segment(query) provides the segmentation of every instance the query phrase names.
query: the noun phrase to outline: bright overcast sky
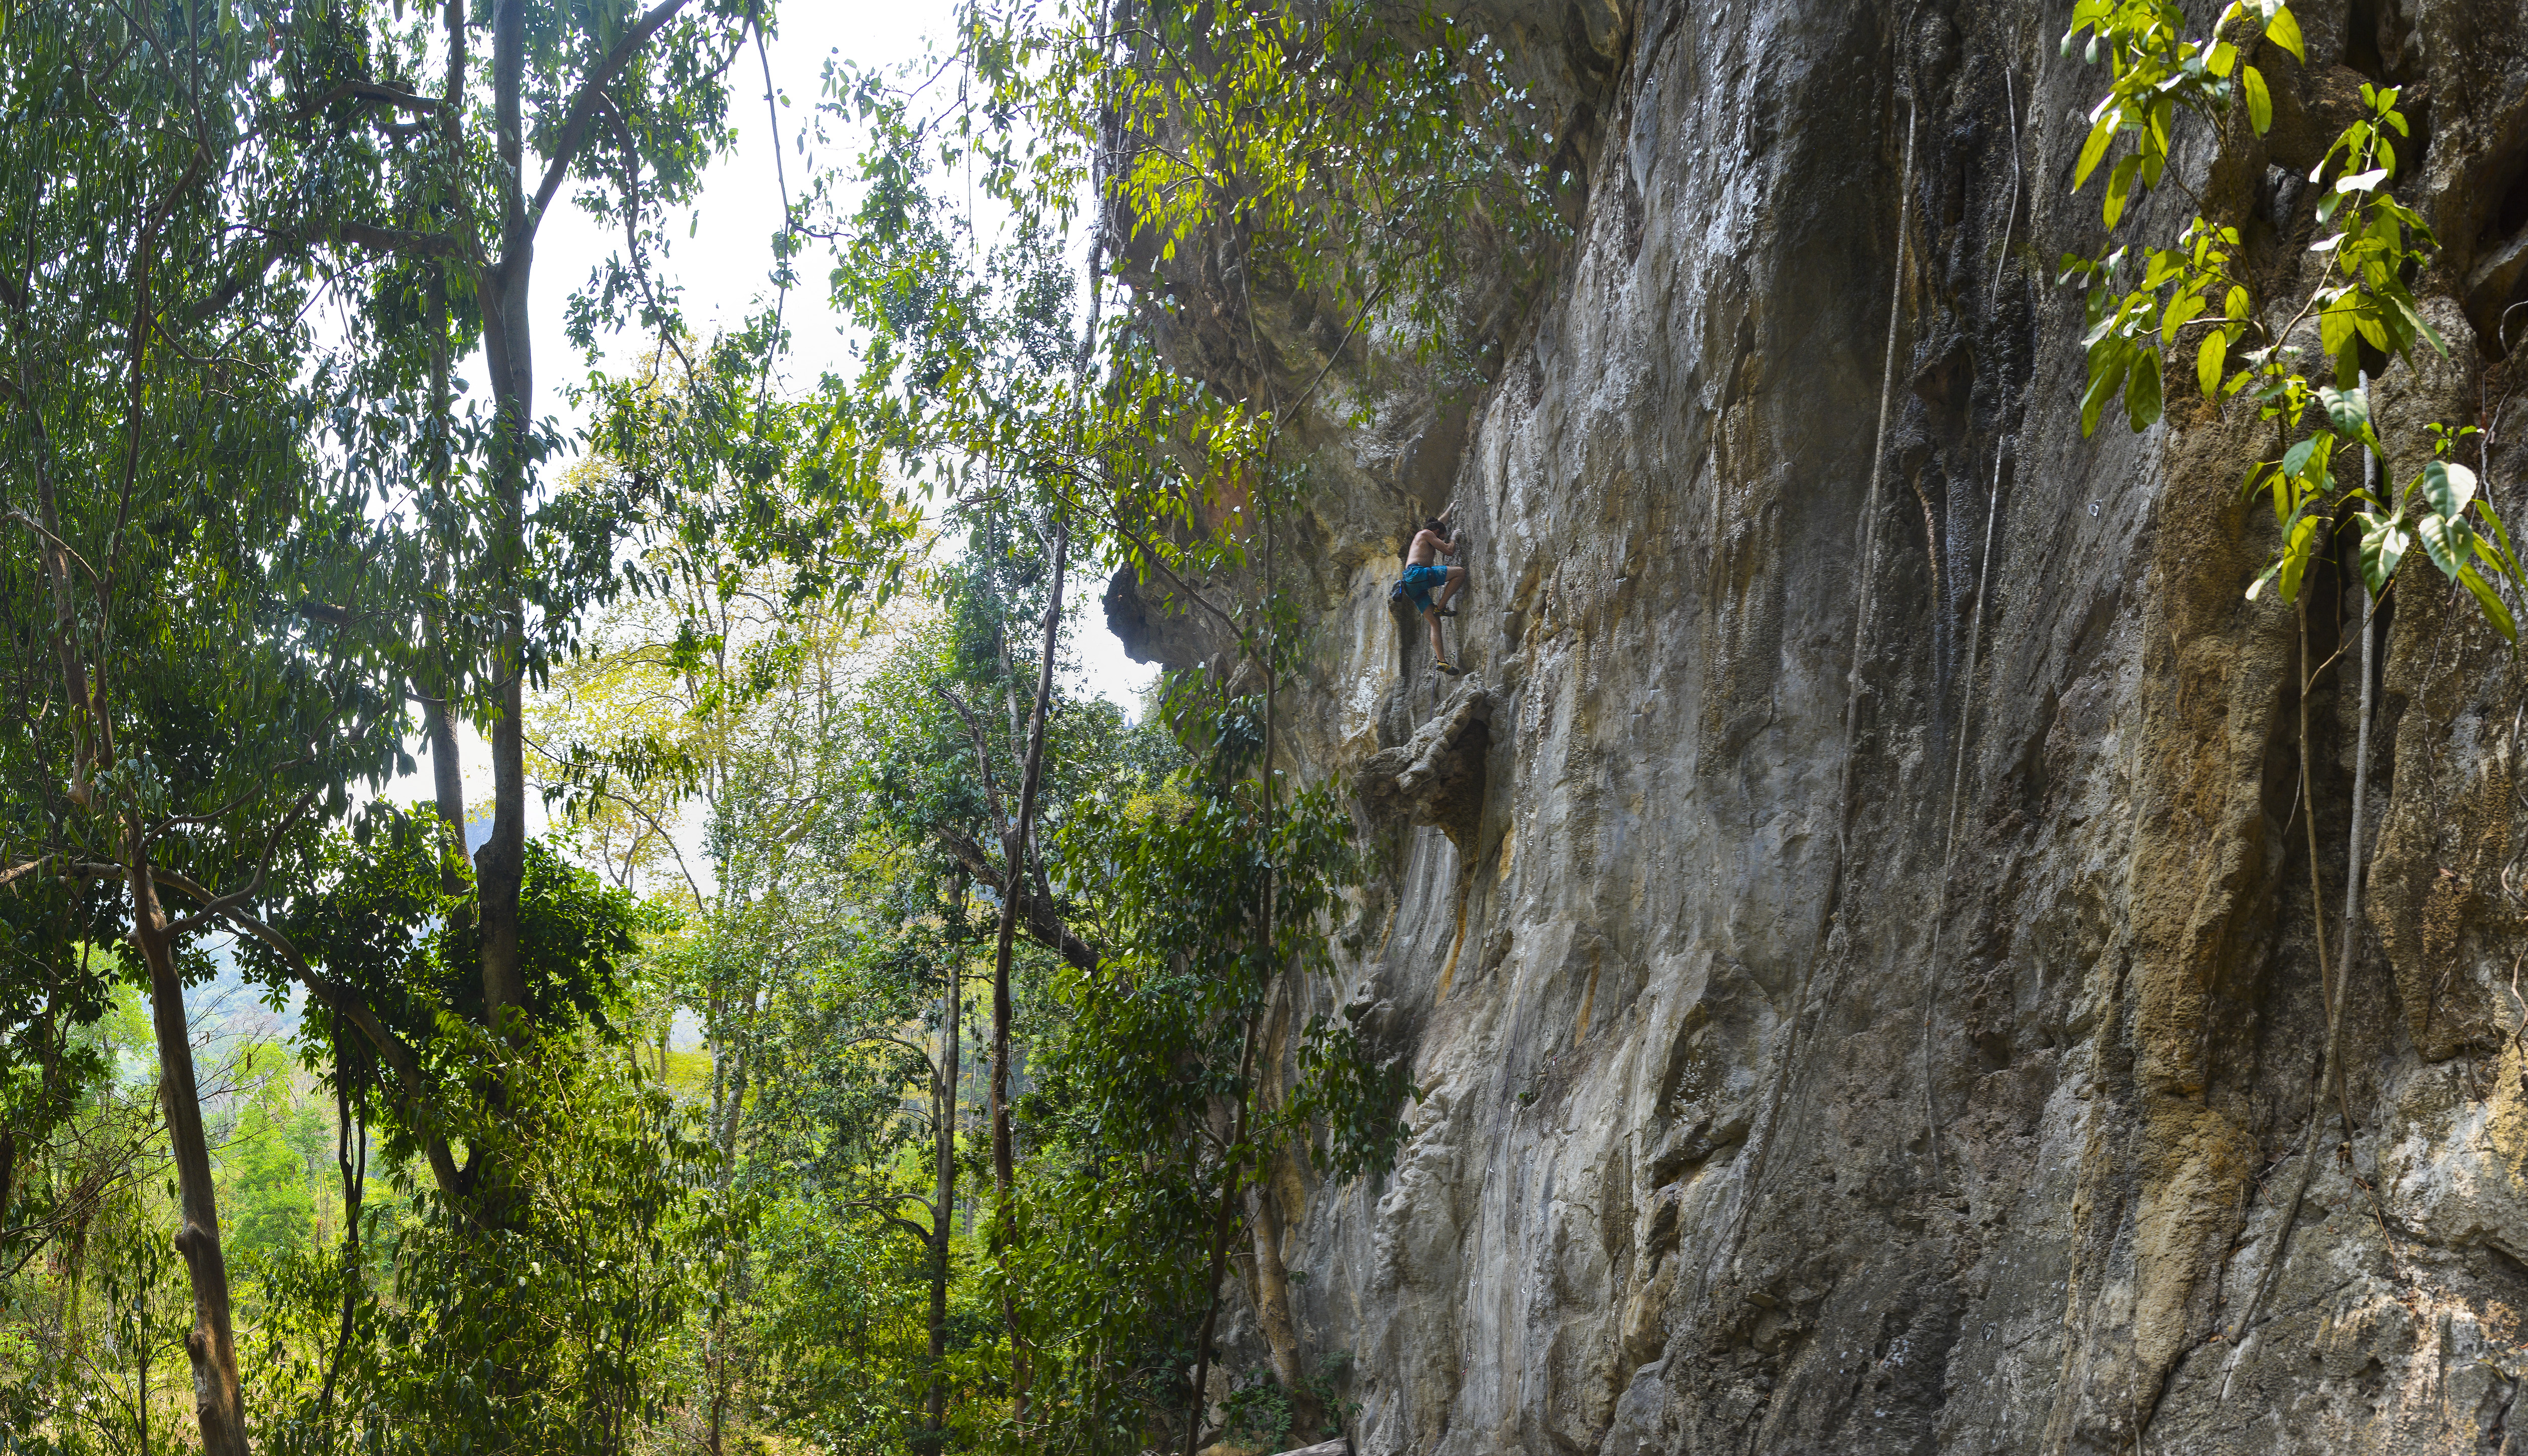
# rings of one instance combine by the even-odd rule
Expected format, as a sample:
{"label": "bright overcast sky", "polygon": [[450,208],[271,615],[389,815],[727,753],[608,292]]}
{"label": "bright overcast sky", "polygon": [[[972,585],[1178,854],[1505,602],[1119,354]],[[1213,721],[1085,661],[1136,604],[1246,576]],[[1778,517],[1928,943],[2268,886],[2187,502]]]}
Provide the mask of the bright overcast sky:
{"label": "bright overcast sky", "polygon": [[[654,265],[659,278],[682,287],[681,305],[690,329],[701,338],[739,322],[769,297],[770,241],[782,222],[781,187],[761,68],[750,46],[731,72],[731,114],[737,136],[734,148],[709,170],[698,205],[665,225],[672,251]],[[888,69],[927,53],[929,37],[947,35],[953,21],[949,0],[903,0],[890,4],[782,4],[768,56],[774,88],[792,101],[780,114],[782,158],[793,196],[812,168],[848,166],[854,132],[831,126],[828,154],[800,154],[801,128],[820,94],[822,69],[829,58]],[[562,333],[568,298],[620,244],[621,234],[561,202],[540,229],[530,306],[535,326],[536,414],[559,420],[570,434],[582,423],[566,392],[582,376],[581,358]],[[794,348],[781,373],[792,382],[813,381],[828,369],[841,372],[849,357],[824,294],[821,253],[813,250],[797,260],[801,278],[783,306]],[[1072,641],[1081,685],[1132,709],[1156,669],[1130,661],[1104,624],[1096,581],[1080,581]],[[468,732],[462,748],[469,803],[490,795],[489,754],[479,735]],[[415,774],[390,787],[388,797],[407,800],[428,795],[430,766],[424,760]],[[479,352],[467,365],[473,398],[488,398]],[[618,360],[641,344],[629,331],[609,340]],[[530,830],[542,830],[542,807],[530,794]]]}

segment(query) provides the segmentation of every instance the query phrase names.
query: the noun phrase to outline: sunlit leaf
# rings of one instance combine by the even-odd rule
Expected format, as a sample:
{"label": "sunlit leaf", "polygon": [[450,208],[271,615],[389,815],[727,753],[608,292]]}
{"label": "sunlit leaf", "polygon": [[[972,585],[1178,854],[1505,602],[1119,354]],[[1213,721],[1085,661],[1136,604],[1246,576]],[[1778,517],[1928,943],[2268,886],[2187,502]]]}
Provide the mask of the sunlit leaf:
{"label": "sunlit leaf", "polygon": [[2104,202],[2103,215],[2106,225],[2111,228],[2117,224],[2131,197],[2133,184],[2139,173],[2142,159],[2139,155],[2129,155],[2117,163],[2110,173]]}
{"label": "sunlit leaf", "polygon": [[2255,133],[2261,136],[2270,130],[2273,115],[2271,98],[2265,81],[2256,67],[2248,66],[2243,69],[2242,83],[2251,124]]}
{"label": "sunlit leaf", "polygon": [[2477,483],[2474,473],[2466,466],[2450,461],[2436,459],[2427,462],[2421,473],[2420,484],[2423,496],[2437,515],[2454,519],[2463,515],[2476,496]]}
{"label": "sunlit leaf", "polygon": [[2084,183],[2087,178],[2104,156],[2117,129],[2117,118],[2111,113],[2099,118],[2089,130],[2076,161],[2074,184],[2076,190]]}
{"label": "sunlit leaf", "polygon": [[2299,27],[2287,6],[2275,9],[2268,22],[2265,32],[2268,38],[2305,65],[2304,45]]}
{"label": "sunlit leaf", "polygon": [[2208,331],[2197,348],[2197,381],[2200,391],[2207,400],[2218,400],[2222,372],[2225,366],[2229,339],[2223,330]]}
{"label": "sunlit leaf", "polygon": [[2382,518],[2366,512],[2359,517],[2363,527],[2360,543],[2360,559],[2365,580],[2373,598],[2385,591],[2412,541],[2411,531],[2397,518]]}

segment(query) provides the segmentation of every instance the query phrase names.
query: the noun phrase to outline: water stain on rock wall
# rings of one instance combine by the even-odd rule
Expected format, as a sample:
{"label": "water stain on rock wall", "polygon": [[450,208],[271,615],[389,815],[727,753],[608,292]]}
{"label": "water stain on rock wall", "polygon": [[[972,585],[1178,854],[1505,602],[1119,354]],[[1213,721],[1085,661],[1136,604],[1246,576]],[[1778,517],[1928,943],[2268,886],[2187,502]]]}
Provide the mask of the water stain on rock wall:
{"label": "water stain on rock wall", "polygon": [[[2345,987],[2347,1137],[2316,1079],[2325,1024],[2315,933],[2344,891],[2357,690],[2344,656],[2308,688],[2312,795],[2299,794],[2302,659],[2289,609],[2241,596],[2273,545],[2270,515],[2235,494],[2261,438],[2175,385],[2165,425],[2079,438],[2080,300],[2049,283],[2054,258],[2098,243],[2095,198],[2065,191],[2099,74],[2058,54],[2068,4],[1534,3],[1467,7],[1514,55],[1570,138],[1576,234],[1538,295],[1492,301],[1499,369],[1470,398],[1337,370],[1369,426],[1310,425],[1315,659],[1288,725],[1292,768],[1350,776],[1382,870],[1361,899],[1348,972],[1343,1008],[1427,1090],[1392,1174],[1346,1185],[1285,1167],[1270,1181],[1306,1366],[1340,1351],[1362,1453],[2518,1451],[2528,1315],[2528,827],[2519,663],[2462,599],[2419,576],[2384,615],[2373,742],[2369,906]],[[2528,389],[2502,344],[2527,336],[2528,215],[2528,9],[2517,0],[2321,0],[2298,7],[2310,64],[2267,54],[2277,127],[2184,139],[2176,167],[2277,296],[2312,279],[2313,166],[2369,80],[2402,83],[2420,125],[2402,194],[2434,221],[2448,252],[2416,285],[2453,352],[2380,381],[2391,442],[2420,442],[2425,420],[2481,423],[2484,473],[2511,520],[2528,520]],[[1451,631],[1469,679],[1442,679],[1385,593],[1412,525],[1444,505],[1470,535],[1473,587]],[[1217,649],[1162,598],[1120,581],[1109,609],[1144,654],[1189,664]],[[2329,566],[2311,595],[2312,656],[2345,643],[2344,578]],[[2255,1321],[2311,1117],[2319,1167]],[[2144,225],[2172,234],[2191,203],[2169,188]],[[1236,1336],[1247,1368],[1273,1367],[1251,1321]]]}

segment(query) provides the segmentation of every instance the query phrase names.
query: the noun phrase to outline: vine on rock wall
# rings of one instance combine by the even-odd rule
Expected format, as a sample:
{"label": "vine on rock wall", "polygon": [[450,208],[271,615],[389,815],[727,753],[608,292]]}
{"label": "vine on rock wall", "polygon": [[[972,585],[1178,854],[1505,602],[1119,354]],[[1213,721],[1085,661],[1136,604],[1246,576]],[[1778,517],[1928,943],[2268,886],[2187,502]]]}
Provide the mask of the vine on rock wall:
{"label": "vine on rock wall", "polygon": [[[2411,365],[2416,341],[2449,352],[2410,289],[2439,245],[2420,214],[2394,195],[2398,144],[2412,134],[2396,86],[2361,85],[2361,114],[2336,137],[2307,177],[2322,187],[2314,264],[2289,271],[2301,291],[2280,298],[2259,298],[2237,227],[2204,216],[2204,201],[2168,171],[2175,127],[2187,116],[2233,140],[2238,103],[2257,138],[2273,127],[2273,93],[2254,60],[2281,51],[2305,64],[2298,24],[2279,0],[2233,0],[2204,38],[2188,38],[2184,11],[2160,0],[2080,0],[2062,45],[2067,56],[2085,30],[2087,62],[2107,61],[2112,77],[2076,163],[2074,188],[2081,188],[2122,141],[2126,150],[2108,169],[2101,215],[2111,235],[2139,198],[2166,182],[2196,204],[2174,245],[2121,244],[2097,257],[2067,253],[2060,281],[2085,285],[2087,376],[2080,420],[2086,436],[2119,396],[2134,433],[2159,421],[2167,408],[2162,357],[2192,349],[2194,385],[2215,413],[2245,395],[2271,433],[2272,452],[2247,465],[2238,497],[2269,499],[2281,540],[2245,594],[2252,601],[2271,589],[2298,609],[2299,797],[2310,805],[2308,693],[2346,647],[2313,667],[2306,597],[2316,563],[2351,546],[2363,595],[2355,665],[2360,681],[2344,903],[2332,966],[2322,919],[2315,931],[2327,1025],[2319,1090],[2333,1092],[2347,1140],[2354,1129],[2341,1060],[2345,985],[2359,949],[2377,611],[2417,551],[2476,600],[2486,621],[2516,647],[2516,621],[2502,588],[2528,596],[2528,587],[2504,524],[2454,447],[2476,428],[2428,424],[2429,460],[2399,489],[2387,490],[2369,383],[2393,355]],[[2290,1230],[2313,1173],[2321,1111],[2313,1105],[2273,1253],[2231,1331],[2233,1369],[2283,1262]],[[2312,904],[2320,902],[2315,815],[2307,809]]]}

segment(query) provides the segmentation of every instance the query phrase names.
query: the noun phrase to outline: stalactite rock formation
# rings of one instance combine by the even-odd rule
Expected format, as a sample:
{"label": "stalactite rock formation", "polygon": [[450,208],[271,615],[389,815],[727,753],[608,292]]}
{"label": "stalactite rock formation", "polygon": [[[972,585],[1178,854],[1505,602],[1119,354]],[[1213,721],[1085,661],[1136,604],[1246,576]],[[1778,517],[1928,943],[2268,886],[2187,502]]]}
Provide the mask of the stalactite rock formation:
{"label": "stalactite rock formation", "polygon": [[[2344,978],[2349,1138],[2316,1080],[2326,1022],[2314,929],[2343,896],[2357,696],[2348,652],[2310,691],[2312,802],[2297,794],[2299,656],[2291,611],[2241,595],[2274,545],[2271,515],[2236,493],[2265,436],[2184,392],[2160,427],[2079,435],[2080,301],[2048,276],[2063,250],[2097,244],[2096,196],[2066,191],[2101,73],[2058,53],[2065,4],[1533,3],[1474,7],[1560,123],[1576,232],[1532,294],[1466,299],[1496,361],[1473,387],[1444,389],[1402,362],[1340,360],[1301,442],[1317,482],[1290,569],[1320,607],[1307,677],[1286,696],[1288,768],[1354,780],[1377,867],[1344,933],[1346,985],[1291,1006],[1291,1026],[1343,1005],[1422,1088],[1395,1170],[1372,1180],[1285,1178],[1284,1236],[1307,1368],[1334,1356],[1361,1453],[2512,1451],[2527,1449],[2528,1059],[2528,800],[2522,800],[2522,667],[2462,597],[2419,573],[2382,614],[2365,927]],[[2494,425],[2469,445],[2513,523],[2528,519],[2528,390],[2486,420],[2528,366],[2501,360],[2501,313],[2528,290],[2528,8],[2518,0],[2316,0],[2299,14],[2309,66],[2273,56],[2274,133],[2186,134],[2175,167],[2279,295],[2305,274],[2317,189],[2302,182],[2366,79],[2404,83],[2422,119],[2401,184],[2448,249],[2416,287],[2452,351],[2380,380],[2394,480],[2417,469],[2425,421]],[[1385,598],[1413,526],[1445,506],[1466,533],[1472,583],[1448,634],[1466,682],[1442,678]],[[1122,581],[1120,622],[1144,653],[1190,665],[1221,647]],[[2245,1329],[2311,1117],[2319,1165],[2270,1292]],[[1264,308],[1277,359],[1300,380],[1328,361],[1284,301]],[[1866,551],[1890,306],[1898,333],[1872,553]],[[2344,642],[2344,581],[2330,574],[2309,613],[2319,658]],[[2165,187],[2143,222],[2170,236],[2193,203]],[[1228,1364],[1270,1369],[1248,1321]]]}

